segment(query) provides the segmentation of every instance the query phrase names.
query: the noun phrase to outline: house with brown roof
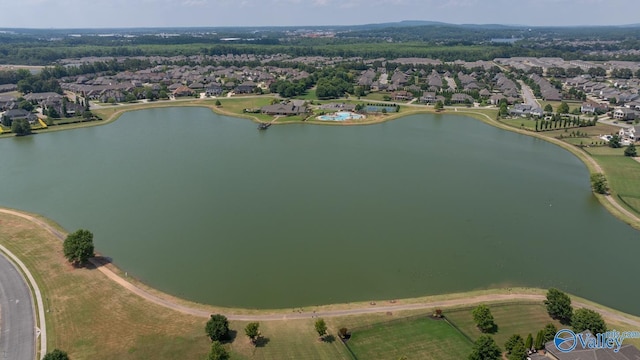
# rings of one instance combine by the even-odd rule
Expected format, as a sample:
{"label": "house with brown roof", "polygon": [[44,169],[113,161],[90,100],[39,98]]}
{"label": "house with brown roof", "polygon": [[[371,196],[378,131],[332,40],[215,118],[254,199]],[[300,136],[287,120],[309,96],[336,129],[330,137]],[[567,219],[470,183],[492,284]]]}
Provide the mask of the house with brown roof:
{"label": "house with brown roof", "polygon": [[407,91],[397,91],[392,94],[392,98],[397,101],[409,100],[413,99],[413,94]]}
{"label": "house with brown roof", "polygon": [[178,97],[189,96],[193,95],[193,90],[186,86],[180,86],[173,91],[173,96]]}

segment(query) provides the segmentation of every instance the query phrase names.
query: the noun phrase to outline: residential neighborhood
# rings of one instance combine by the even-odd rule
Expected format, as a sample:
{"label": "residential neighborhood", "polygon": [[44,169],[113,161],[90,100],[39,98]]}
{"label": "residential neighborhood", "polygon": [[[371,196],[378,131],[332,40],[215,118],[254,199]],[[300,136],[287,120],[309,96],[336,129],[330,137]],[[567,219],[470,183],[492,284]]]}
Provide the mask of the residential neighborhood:
{"label": "residential neighborhood", "polygon": [[[434,105],[439,102],[447,106],[486,107],[498,107],[503,103],[508,104],[508,116],[542,118],[548,115],[540,103],[579,102],[576,114],[586,117],[596,115],[619,122],[621,127],[633,126],[640,117],[640,78],[615,78],[616,74],[638,71],[639,63],[619,61],[596,63],[585,61],[565,61],[559,58],[497,58],[492,61],[467,61],[444,62],[436,59],[418,58],[373,59],[330,57],[294,57],[287,55],[245,55],[187,56],[142,58],[116,57],[93,57],[61,60],[60,65],[69,68],[116,61],[122,63],[132,60],[149,60],[152,67],[115,73],[103,72],[61,77],[59,81],[65,96],[54,92],[24,94],[21,99],[30,102],[42,116],[50,115],[62,117],[81,116],[91,104],[110,104],[161,99],[224,97],[267,94],[274,91],[274,84],[283,82],[294,83],[309,80],[317,69],[355,64],[364,70],[352,70],[354,90],[360,99],[382,93],[384,100],[419,105]],[[304,115],[308,110],[303,101],[285,101],[261,108],[262,113],[277,116]],[[0,86],[0,109],[4,111],[15,110],[19,107],[15,83]],[[26,118],[34,124],[34,116],[14,111],[5,113],[6,118]]]}

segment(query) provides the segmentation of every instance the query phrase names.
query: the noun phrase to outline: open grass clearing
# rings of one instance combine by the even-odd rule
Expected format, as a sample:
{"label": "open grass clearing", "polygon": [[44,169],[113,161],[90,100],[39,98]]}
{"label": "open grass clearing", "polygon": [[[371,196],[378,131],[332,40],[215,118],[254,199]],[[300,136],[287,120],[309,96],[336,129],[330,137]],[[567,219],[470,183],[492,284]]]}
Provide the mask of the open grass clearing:
{"label": "open grass clearing", "polygon": [[[594,159],[601,165],[606,175],[613,196],[620,196],[623,201],[618,201],[626,208],[636,213],[640,214],[640,188],[638,180],[640,177],[640,163],[633,159],[620,154],[621,155],[593,155]],[[618,151],[624,151],[621,149],[611,149]]]}
{"label": "open grass clearing", "polygon": [[[535,337],[538,331],[544,328],[545,324],[552,323],[559,329],[565,327],[558,322],[550,318],[542,302],[534,303],[518,303],[496,304],[487,304],[489,307],[498,327],[497,331],[492,335],[500,347],[504,347],[504,344],[512,334],[519,334],[525,339],[530,332]],[[469,307],[446,311],[444,311],[444,315],[465,334],[475,341],[482,333],[476,326],[472,316],[473,307]]]}
{"label": "open grass clearing", "polygon": [[385,92],[371,92],[364,96],[360,98],[363,100],[367,100],[365,99],[380,101],[385,101],[385,98],[391,96],[391,93]]}
{"label": "open grass clearing", "polygon": [[357,359],[384,359],[395,360],[403,356],[410,358],[421,359],[454,360],[466,358],[471,351],[472,344],[466,337],[444,320],[434,320],[424,314],[421,316],[378,323],[367,327],[351,329],[352,335],[346,344],[355,355]]}
{"label": "open grass clearing", "polygon": [[594,156],[600,155],[613,156],[624,156],[624,148],[612,148],[608,146],[604,145],[606,146],[585,147],[584,150],[588,153]]}
{"label": "open grass clearing", "polygon": [[296,99],[309,100],[309,101],[313,100],[317,100],[316,90],[317,89],[313,88],[309,90],[304,94],[300,96],[297,96]]}
{"label": "open grass clearing", "polygon": [[333,335],[333,341],[319,341],[319,337],[314,328],[315,319],[289,320],[265,322],[260,322],[260,331],[263,337],[256,346],[252,346],[243,331],[248,322],[231,322],[231,327],[237,331],[236,339],[229,346],[233,353],[232,359],[273,360],[285,359],[350,360],[351,358],[346,348],[337,337],[337,330],[327,318],[328,333]]}

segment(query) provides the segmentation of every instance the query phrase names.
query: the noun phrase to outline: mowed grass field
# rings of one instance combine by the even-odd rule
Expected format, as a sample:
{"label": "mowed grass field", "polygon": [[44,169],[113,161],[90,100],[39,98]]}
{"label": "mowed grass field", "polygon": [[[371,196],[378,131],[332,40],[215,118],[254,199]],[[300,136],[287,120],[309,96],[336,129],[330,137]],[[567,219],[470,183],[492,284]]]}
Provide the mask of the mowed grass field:
{"label": "mowed grass field", "polygon": [[358,360],[374,359],[385,360],[396,360],[404,356],[410,359],[458,360],[467,358],[472,348],[472,343],[463,335],[444,320],[435,320],[423,314],[423,316],[396,320],[374,324],[368,327],[352,329],[352,336],[346,343]]}
{"label": "mowed grass field", "polygon": [[615,153],[619,152],[619,155],[593,155],[594,159],[601,165],[606,174],[608,182],[614,196],[619,196],[623,201],[623,205],[640,215],[640,163],[632,158],[622,155],[623,149],[612,149]]}
{"label": "mowed grass field", "polygon": [[204,333],[205,320],[175,312],[150,303],[124,289],[110,280],[96,269],[74,268],[62,256],[62,243],[47,232],[20,218],[2,213],[0,217],[0,242],[21,259],[31,271],[43,294],[47,323],[48,349],[58,348],[68,352],[73,360],[92,359],[204,359],[208,351],[209,342]]}
{"label": "mowed grass field", "polygon": [[[495,321],[498,327],[497,331],[492,335],[498,345],[502,348],[509,337],[515,334],[519,334],[525,339],[530,332],[534,338],[539,330],[543,329],[546,324],[553,323],[559,329],[566,328],[558,322],[550,318],[544,305],[542,302],[539,303],[488,304]],[[446,311],[444,311],[444,315],[464,333],[475,341],[482,334],[477,328],[472,316],[472,307]]]}

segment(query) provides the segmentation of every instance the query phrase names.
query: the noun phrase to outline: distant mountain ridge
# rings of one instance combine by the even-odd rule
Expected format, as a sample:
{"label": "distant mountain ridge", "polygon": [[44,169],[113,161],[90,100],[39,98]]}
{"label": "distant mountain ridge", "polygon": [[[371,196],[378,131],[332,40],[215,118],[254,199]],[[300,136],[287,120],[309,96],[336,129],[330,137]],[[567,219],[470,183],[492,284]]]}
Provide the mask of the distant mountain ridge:
{"label": "distant mountain ridge", "polygon": [[290,31],[303,29],[314,30],[349,31],[378,30],[388,28],[439,27],[466,29],[484,29],[488,30],[503,29],[519,29],[530,28],[534,29],[557,28],[567,29],[578,28],[640,28],[640,23],[615,25],[585,25],[563,26],[547,26],[519,24],[456,24],[436,21],[418,20],[404,20],[395,22],[342,25],[309,25],[287,26],[226,26],[222,27],[210,26],[201,26],[179,27],[174,26],[162,27],[94,28],[50,28],[46,29],[38,28],[0,28],[0,31],[31,33],[43,32],[52,33],[71,33],[76,32],[85,33],[89,32],[102,33],[110,32],[119,33],[128,32],[132,33],[149,32],[176,32],[181,33],[197,31],[201,32],[221,30],[226,31]]}

